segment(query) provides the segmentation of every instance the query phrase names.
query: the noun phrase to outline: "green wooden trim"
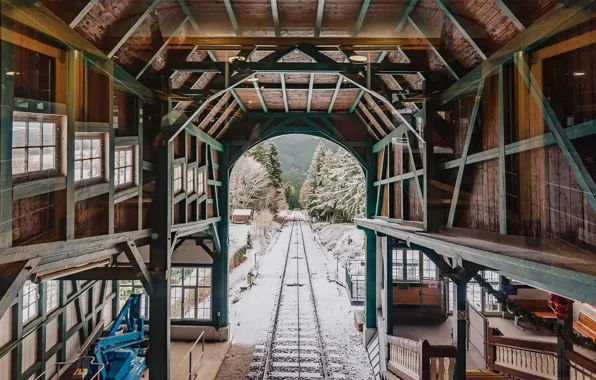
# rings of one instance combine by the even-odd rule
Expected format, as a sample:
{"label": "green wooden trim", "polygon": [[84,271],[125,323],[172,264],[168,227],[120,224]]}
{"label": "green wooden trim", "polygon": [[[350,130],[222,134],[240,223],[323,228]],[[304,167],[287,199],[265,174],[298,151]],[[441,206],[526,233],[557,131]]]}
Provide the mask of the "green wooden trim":
{"label": "green wooden trim", "polygon": [[517,28],[521,31],[525,30],[525,26],[522,23],[506,4],[505,4],[503,0],[493,0],[498,6],[501,10]]}
{"label": "green wooden trim", "polygon": [[[13,108],[14,90],[14,76],[5,75],[2,71],[1,102],[0,117],[2,128],[0,128],[0,248],[8,247],[12,246],[12,220],[13,198],[12,161]],[[0,41],[2,53],[1,62],[3,70],[9,71],[13,71],[13,45],[4,41]],[[7,25],[4,27],[9,27],[12,25]]]}
{"label": "green wooden trim", "polygon": [[67,180],[66,187],[66,240],[71,240],[75,238],[75,195],[74,172],[74,146],[76,122],[76,117],[78,106],[78,98],[77,93],[79,86],[78,66],[81,64],[80,53],[75,50],[68,50],[68,91],[67,114],[66,149],[66,163],[62,165],[66,170],[66,176]]}
{"label": "green wooden trim", "polygon": [[[23,98],[19,98],[15,97],[13,107],[15,112],[16,111],[38,113],[56,115],[66,115],[66,104],[57,103]],[[11,78],[4,78],[6,80],[13,79]]]}
{"label": "green wooden trim", "polygon": [[310,74],[309,83],[308,93],[307,108],[307,113],[310,113],[311,111],[311,107],[313,91],[314,82],[315,74]]}
{"label": "green wooden trim", "polygon": [[377,153],[381,151],[386,145],[391,144],[393,139],[404,134],[407,130],[407,126],[403,124],[400,124],[399,126],[384,137],[379,141],[373,145],[373,153]]}
{"label": "green wooden trim", "polygon": [[371,0],[363,0],[361,7],[356,23],[352,32],[352,36],[358,36],[359,34],[367,12],[370,5]]}
{"label": "green wooden trim", "polygon": [[[101,195],[109,193],[112,191],[110,184],[107,182],[104,182],[75,188],[75,194],[74,198],[75,202],[77,202],[92,198]],[[111,235],[114,232],[110,232]]]}
{"label": "green wooden trim", "polygon": [[465,29],[458,19],[457,15],[450,9],[453,7],[452,0],[435,0],[436,4],[442,9],[445,14],[459,31],[470,45],[471,45],[480,57],[485,60],[488,58]]}
{"label": "green wooden trim", "polygon": [[388,178],[383,180],[375,181],[374,184],[375,188],[377,186],[385,185],[391,183],[398,182],[402,182],[406,180],[418,177],[423,176],[423,169],[419,169],[414,172],[410,172]]}
{"label": "green wooden trim", "polygon": [[325,0],[318,0],[317,5],[316,15],[315,28],[315,37],[320,37],[320,33],[322,25],[322,21],[324,12],[324,8]]}
{"label": "green wooden trim", "polygon": [[596,184],[588,171],[574,146],[570,140],[566,135],[564,129],[550,103],[544,96],[542,89],[537,87],[535,79],[524,59],[522,52],[515,55],[515,63],[527,87],[538,106],[542,108],[543,117],[568,163],[593,210],[596,211]]}
{"label": "green wooden trim", "polygon": [[403,28],[408,20],[409,17],[416,5],[418,1],[419,0],[409,0],[409,1],[407,5],[399,19],[396,29],[396,33],[400,33]]}
{"label": "green wooden trim", "polygon": [[[186,15],[194,30],[197,31],[199,30],[199,26],[197,21],[196,19],[190,11],[190,10],[187,5],[185,0],[178,0],[179,3],[183,11]],[[226,0],[227,3],[228,0]]]}
{"label": "green wooden trim", "polygon": [[[417,172],[416,164],[415,162],[409,137],[409,133],[406,132],[406,138],[410,160],[411,168],[413,172]],[[424,203],[424,197],[421,186],[417,176],[415,179],[417,192],[420,199],[420,201]],[[424,167],[423,169],[423,176],[424,174]]]}
{"label": "green wooden trim", "polygon": [[130,146],[139,145],[140,137],[141,136],[127,136],[123,137],[115,137],[114,139],[114,143],[116,147],[126,146]]}
{"label": "green wooden trim", "polygon": [[190,122],[186,127],[186,131],[196,137],[201,141],[207,144],[215,149],[215,150],[220,152],[223,151],[223,145]]}
{"label": "green wooden trim", "polygon": [[187,15],[178,25],[167,39],[153,55],[147,62],[145,65],[135,77],[138,80],[142,75],[152,64],[155,60],[163,51],[173,38],[175,38],[185,24],[189,19]]}
{"label": "green wooden trim", "polygon": [[71,22],[69,25],[73,30],[87,14],[95,5],[99,0],[90,0],[86,5]]}
{"label": "green wooden trim", "polygon": [[284,73],[280,73],[281,86],[285,112],[288,113],[289,113],[289,109],[287,96],[285,79],[285,75]]}
{"label": "green wooden trim", "polygon": [[447,227],[452,227],[453,225],[458,200],[465,167],[464,163],[467,159],[469,148],[476,122],[483,92],[484,82],[482,82],[478,88],[472,112],[467,131],[461,158],[462,165],[460,164],[457,175],[447,221]]}
{"label": "green wooden trim", "polygon": [[[503,67],[501,66],[499,70],[498,88],[499,94],[499,119],[498,142],[498,163],[499,171],[498,169],[499,189],[499,229],[501,234],[507,234],[507,210],[506,201],[507,197],[506,190],[506,177],[505,154],[505,115],[504,78]],[[513,109],[509,111],[513,112]],[[465,162],[466,160],[461,161]]]}
{"label": "green wooden trim", "polygon": [[[109,234],[113,234],[115,230],[115,209],[114,205],[115,193],[115,131],[113,127],[114,112],[114,81],[109,79],[108,97],[109,95],[108,106],[109,128],[109,132],[108,136],[109,140],[108,163],[108,171],[107,175],[108,185],[108,218]],[[113,68],[114,66],[112,61],[108,61],[106,64],[106,70],[109,72],[113,72]],[[75,200],[77,196],[77,191],[75,191]]]}
{"label": "green wooden trim", "polygon": [[244,113],[248,112],[246,107],[239,96],[238,95],[235,89],[231,89],[230,91],[232,95]]}
{"label": "green wooden trim", "polygon": [[240,30],[239,25],[237,21],[231,0],[224,0],[224,2],[228,16],[233,28],[236,35],[240,35]]}
{"label": "green wooden trim", "polygon": [[328,113],[331,113],[340,89],[342,84],[342,77],[340,76],[338,76],[338,80],[333,94],[328,108]]}
{"label": "green wooden trim", "polygon": [[161,0],[154,0],[152,4],[147,7],[147,8],[136,22],[132,26],[112,49],[106,56],[111,59],[116,53],[132,35],[149,15],[152,13],[157,6]]}
{"label": "green wooden trim", "polygon": [[[257,83],[258,82],[253,82],[253,85],[254,87],[260,102],[263,110],[263,112],[267,113],[268,112],[266,104],[259,87]],[[273,0],[271,1],[275,1],[277,0]]]}
{"label": "green wooden trim", "polygon": [[277,0],[271,0],[271,9],[273,20],[275,35],[275,37],[280,37],[280,25],[278,9]]}

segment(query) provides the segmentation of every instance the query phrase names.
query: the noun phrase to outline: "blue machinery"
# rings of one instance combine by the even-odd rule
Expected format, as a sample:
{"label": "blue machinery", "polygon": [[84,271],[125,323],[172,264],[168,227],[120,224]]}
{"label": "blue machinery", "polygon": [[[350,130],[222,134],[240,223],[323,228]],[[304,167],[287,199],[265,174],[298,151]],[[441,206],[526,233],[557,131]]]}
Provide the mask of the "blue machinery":
{"label": "blue machinery", "polygon": [[[139,380],[147,367],[145,353],[144,319],[140,314],[141,294],[132,294],[127,301],[109,330],[90,347],[90,354],[100,366],[88,365],[75,373],[80,379],[89,380],[93,378],[98,378],[102,380]],[[123,323],[125,328],[123,333],[116,335]],[[99,377],[94,377],[99,373]]]}

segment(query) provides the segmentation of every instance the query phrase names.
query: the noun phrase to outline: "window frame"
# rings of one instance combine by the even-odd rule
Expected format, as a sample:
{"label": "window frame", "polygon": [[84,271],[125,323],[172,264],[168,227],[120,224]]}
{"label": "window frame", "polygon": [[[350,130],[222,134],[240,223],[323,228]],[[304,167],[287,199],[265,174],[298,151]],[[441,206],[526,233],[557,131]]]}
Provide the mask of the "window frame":
{"label": "window frame", "polygon": [[[49,314],[55,310],[60,306],[60,280],[50,280],[45,283],[44,289],[45,287],[45,298],[46,302],[45,304],[46,310],[46,314]],[[53,286],[55,283],[55,294],[53,290],[54,288]],[[55,299],[55,305],[51,300]]]}
{"label": "window frame", "polygon": [[[22,293],[22,302],[21,306],[22,316],[22,321],[23,325],[28,323],[35,319],[39,314],[39,285],[27,280],[23,286]],[[33,308],[33,313],[30,315],[31,307]],[[28,284],[30,287],[25,290]]]}
{"label": "window frame", "polygon": [[[114,153],[114,185],[116,189],[121,189],[131,187],[136,185],[136,165],[135,146],[131,145],[132,146],[120,146],[115,148]],[[121,168],[125,170],[125,178],[126,176],[126,169],[130,167],[131,169],[131,177],[130,181],[122,183],[117,183],[117,179],[119,178],[118,172]],[[125,152],[131,152],[131,162],[129,166],[126,162],[126,157],[124,166],[119,166],[118,154]]]}
{"label": "window frame", "polygon": [[[171,311],[171,320],[187,320],[208,321],[212,321],[213,293],[212,268],[203,266],[187,267],[172,267],[172,278],[174,278],[174,272],[181,271],[180,284],[171,284],[171,302],[175,299],[180,299],[180,317],[174,317]],[[187,317],[185,312],[187,293],[191,291],[194,295],[194,304],[192,307],[192,315],[195,317]],[[209,299],[208,307],[200,308],[200,293],[201,289],[207,290],[208,296],[203,298]],[[194,271],[195,275],[194,284],[188,285],[186,281],[187,275],[186,270]],[[199,285],[201,278],[205,279],[209,279],[208,285]],[[203,316],[208,314],[208,318],[199,318],[199,310],[203,311]],[[174,297],[173,293],[180,292],[180,297]],[[169,309],[174,310],[176,306],[171,304]],[[202,278],[200,274],[201,270],[204,274]]]}
{"label": "window frame", "polygon": [[205,188],[206,182],[206,170],[199,170],[197,174],[197,177],[195,189],[196,193],[200,196],[204,194],[205,194],[206,190],[206,186]]}
{"label": "window frame", "polygon": [[[41,176],[46,176],[49,174],[59,174],[61,169],[60,162],[61,153],[59,136],[61,132],[61,125],[60,118],[41,114],[31,114],[15,112],[12,122],[11,160],[11,168],[13,176],[16,180],[24,180]],[[15,150],[24,150],[24,172],[20,173],[15,173],[14,168],[14,154]],[[15,146],[14,135],[15,137],[14,129],[16,123],[25,123],[24,145]],[[39,149],[39,170],[29,171],[29,151],[32,149]],[[39,145],[30,145],[29,138],[30,134],[29,131],[31,123],[39,123]],[[44,144],[44,131],[45,124],[53,124],[53,144]],[[44,149],[54,149],[52,162],[54,167],[44,169]]]}
{"label": "window frame", "polygon": [[121,309],[126,301],[127,301],[129,297],[128,295],[125,300],[120,297],[122,296],[121,291],[126,288],[131,288],[131,294],[142,294],[141,299],[141,311],[140,313],[143,318],[147,320],[149,315],[149,297],[146,292],[140,280],[119,280],[118,283],[118,301],[119,309]]}
{"label": "window frame", "polygon": [[[74,141],[76,147],[77,141],[81,141],[81,155],[79,159],[76,158],[76,148],[75,149],[73,160],[75,169],[73,175],[75,176],[74,181],[77,185],[93,182],[104,181],[106,177],[105,174],[105,143],[103,134],[99,135],[94,134],[94,135],[76,135]],[[93,160],[99,160],[100,166],[99,175],[95,177],[83,178],[84,168],[84,162],[89,161],[91,166],[90,167],[91,173],[93,173]],[[84,157],[84,140],[90,140],[91,157]],[[100,143],[99,148],[99,157],[93,156],[93,141],[98,139]],[[80,171],[80,178],[76,180],[76,168],[77,162],[81,162]]]}
{"label": "window frame", "polygon": [[[183,173],[184,169],[184,165],[180,163],[181,164],[175,164],[173,168],[172,179],[172,189],[174,194],[177,194],[184,191],[184,177]],[[180,171],[180,176],[178,177],[177,178],[176,174],[178,168]],[[179,180],[180,185],[177,189],[176,184]]]}
{"label": "window frame", "polygon": [[197,176],[196,174],[197,170],[194,166],[192,167],[187,167],[186,186],[186,190],[188,194],[192,194],[196,192],[197,191],[196,186],[196,180]]}

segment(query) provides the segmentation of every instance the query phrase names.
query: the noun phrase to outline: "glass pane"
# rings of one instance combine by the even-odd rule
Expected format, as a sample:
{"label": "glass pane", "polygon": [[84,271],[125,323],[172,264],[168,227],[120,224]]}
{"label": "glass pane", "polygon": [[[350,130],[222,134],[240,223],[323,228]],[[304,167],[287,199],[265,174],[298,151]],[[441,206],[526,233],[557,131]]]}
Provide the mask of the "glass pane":
{"label": "glass pane", "polygon": [[43,161],[42,166],[43,170],[55,169],[55,148],[53,147],[49,147],[47,148],[43,148]]}
{"label": "glass pane", "polygon": [[74,178],[75,181],[80,181],[81,179],[81,161],[75,161],[75,165]]}
{"label": "glass pane", "polygon": [[132,166],[132,150],[127,150],[126,153],[126,165],[130,166],[131,164]]}
{"label": "glass pane", "polygon": [[43,123],[43,145],[46,146],[51,145],[55,145],[55,136],[54,138],[55,130],[55,123]]}
{"label": "glass pane", "polygon": [[92,176],[93,178],[100,177],[101,175],[101,159],[97,158],[92,160]]}
{"label": "glass pane", "polygon": [[83,141],[82,139],[83,149],[83,158],[91,158],[91,140],[85,139]]}
{"label": "glass pane", "polygon": [[125,175],[126,181],[124,182],[128,183],[132,182],[132,168],[130,167],[128,167],[124,170],[126,171]]}
{"label": "glass pane", "polygon": [[195,311],[196,301],[195,290],[193,289],[185,289],[184,292],[184,318],[195,318]]}
{"label": "glass pane", "polygon": [[124,184],[126,182],[125,179],[125,170],[126,169],[122,168],[118,170],[118,184]]}
{"label": "glass pane", "polygon": [[181,285],[182,283],[182,268],[172,268],[171,284],[174,285]]}
{"label": "glass pane", "polygon": [[119,156],[117,162],[118,167],[123,167],[126,165],[126,161],[125,152],[123,151],[119,151]]}
{"label": "glass pane", "polygon": [[40,146],[41,144],[41,123],[37,122],[29,122],[28,133],[28,145],[31,146]]}
{"label": "glass pane", "polygon": [[101,140],[99,139],[93,139],[92,142],[92,154],[94,158],[98,158],[101,157]]}
{"label": "glass pane", "polygon": [[13,147],[20,147],[25,146],[26,142],[26,123],[21,121],[13,121]]}
{"label": "glass pane", "polygon": [[15,174],[21,174],[25,173],[25,149],[13,149],[12,164],[12,173]]}
{"label": "glass pane", "polygon": [[197,270],[195,269],[185,268],[184,271],[184,285],[187,286],[195,286],[197,282]]}
{"label": "glass pane", "polygon": [[28,172],[37,171],[41,170],[41,149],[39,148],[30,148],[28,149],[27,170]]}
{"label": "glass pane", "polygon": [[[114,161],[115,169],[119,168],[119,163],[120,151],[116,150],[114,153]],[[116,172],[117,174],[117,171]]]}
{"label": "glass pane", "polygon": [[91,178],[91,160],[83,160],[82,163],[82,178],[83,180]]}
{"label": "glass pane", "polygon": [[76,159],[80,160],[82,157],[82,144],[81,140],[76,139],[75,142],[75,159]]}

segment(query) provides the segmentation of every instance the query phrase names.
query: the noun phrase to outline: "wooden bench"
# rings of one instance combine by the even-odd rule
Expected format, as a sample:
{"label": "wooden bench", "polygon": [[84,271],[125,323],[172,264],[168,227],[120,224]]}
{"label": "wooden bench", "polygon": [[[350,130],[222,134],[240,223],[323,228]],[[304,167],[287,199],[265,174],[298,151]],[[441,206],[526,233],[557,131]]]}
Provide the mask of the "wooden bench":
{"label": "wooden bench", "polygon": [[596,321],[581,311],[579,314],[578,321],[573,321],[573,327],[576,331],[582,335],[590,338],[596,341]]}
{"label": "wooden bench", "polygon": [[[542,299],[513,299],[512,301],[518,305],[526,310],[530,311],[539,317],[547,319],[555,319],[557,318],[554,313],[550,309],[548,304],[548,300]],[[519,328],[524,328],[518,324],[521,317],[514,317],[514,324]]]}

